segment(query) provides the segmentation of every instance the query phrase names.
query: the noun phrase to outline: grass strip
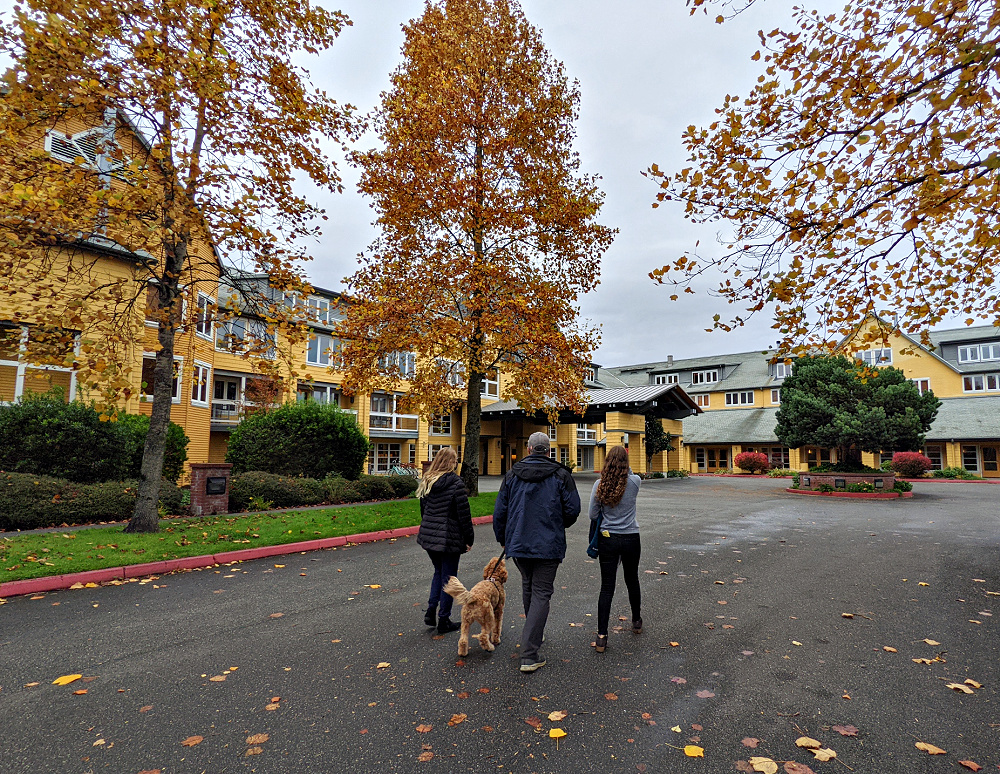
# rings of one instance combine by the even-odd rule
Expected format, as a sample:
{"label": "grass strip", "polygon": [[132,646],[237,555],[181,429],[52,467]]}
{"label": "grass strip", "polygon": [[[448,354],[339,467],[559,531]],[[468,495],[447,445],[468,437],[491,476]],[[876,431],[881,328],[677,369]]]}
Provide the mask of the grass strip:
{"label": "grass strip", "polygon": [[[272,546],[323,538],[343,536],[413,526],[420,523],[419,501],[410,499],[348,507],[333,507],[317,510],[289,510],[274,512],[163,520],[159,533],[143,534],[125,534],[121,526],[92,528],[67,532],[0,535],[0,582],[29,579],[265,546]],[[470,499],[473,518],[492,514],[496,493],[487,493]]]}

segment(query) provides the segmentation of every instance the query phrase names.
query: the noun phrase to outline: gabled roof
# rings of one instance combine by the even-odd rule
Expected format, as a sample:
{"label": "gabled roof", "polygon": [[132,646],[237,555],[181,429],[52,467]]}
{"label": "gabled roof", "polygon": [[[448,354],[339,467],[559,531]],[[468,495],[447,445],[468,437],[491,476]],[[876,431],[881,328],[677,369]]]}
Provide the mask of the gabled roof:
{"label": "gabled roof", "polygon": [[[700,413],[701,409],[697,405],[677,384],[670,385],[647,385],[640,387],[590,390],[588,396],[588,406],[582,418],[592,419],[612,411],[622,411],[632,413],[644,413],[651,410],[663,415],[679,415],[671,418],[678,418]],[[502,401],[483,406],[482,413],[484,419],[495,419],[528,415],[516,401]],[[574,416],[580,416],[571,411],[562,411],[560,421],[567,421]]]}
{"label": "gabled roof", "polygon": [[780,443],[774,433],[777,408],[750,408],[748,409],[723,409],[707,412],[687,418],[683,422],[683,443],[687,446],[698,444],[731,444],[735,443],[750,444],[775,444]]}
{"label": "gabled roof", "polygon": [[983,325],[964,328],[949,329],[933,331],[929,333],[932,344],[937,348],[946,343],[961,343],[994,339],[1000,339],[1000,328],[992,325]]}

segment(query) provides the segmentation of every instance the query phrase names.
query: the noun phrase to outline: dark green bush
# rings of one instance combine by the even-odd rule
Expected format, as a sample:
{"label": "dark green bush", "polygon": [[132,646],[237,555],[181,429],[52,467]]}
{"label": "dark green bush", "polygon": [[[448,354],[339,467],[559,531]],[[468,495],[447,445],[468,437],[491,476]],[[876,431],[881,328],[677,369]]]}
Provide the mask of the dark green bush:
{"label": "dark green bush", "polygon": [[913,485],[911,482],[903,480],[896,480],[894,484],[893,490],[899,492],[909,492],[913,490]]}
{"label": "dark green bush", "polygon": [[[0,470],[50,476],[80,483],[90,483],[139,478],[142,455],[149,424],[149,416],[120,414],[117,421],[102,421],[100,412],[78,400],[67,404],[60,389],[41,395],[27,394],[19,402],[0,407]],[[163,477],[175,483],[183,471],[188,440],[179,424],[171,423],[168,429]]]}
{"label": "dark green bush", "polygon": [[247,417],[235,428],[230,437],[226,460],[233,464],[233,474],[264,470],[281,476],[301,476],[321,480],[334,473],[353,480],[360,474],[367,459],[369,443],[353,416],[331,405],[306,401],[299,403],[287,403],[272,411],[253,414]]}
{"label": "dark green bush", "polygon": [[932,471],[932,476],[936,478],[944,478],[953,479],[972,480],[980,478],[963,467],[947,467],[940,470]]}
{"label": "dark green bush", "polygon": [[668,470],[665,475],[668,478],[682,478],[687,477],[691,474],[686,470],[678,469],[674,469],[672,470]]}
{"label": "dark green bush", "polygon": [[356,481],[351,481],[338,476],[333,476],[324,480],[327,496],[327,501],[333,504],[360,502],[365,499]]}
{"label": "dark green bush", "polygon": [[323,502],[326,498],[326,489],[323,482],[309,478],[296,478],[258,471],[252,471],[234,475],[230,481],[230,511],[245,510],[249,505],[251,498],[257,497],[277,508],[315,505]]}
{"label": "dark green bush", "polygon": [[[20,473],[0,473],[0,529],[11,530],[35,529],[54,526],[126,520],[131,517],[137,494],[137,482],[133,481],[81,484],[51,477]],[[161,486],[160,505],[171,514],[180,511],[180,491],[172,482],[164,481]]]}
{"label": "dark green bush", "polygon": [[356,483],[361,494],[363,500],[369,501],[393,499],[395,496],[393,488],[385,477],[368,475],[362,475]]}
{"label": "dark green bush", "polygon": [[403,498],[413,493],[417,489],[419,481],[416,477],[405,475],[389,475],[384,478],[391,487],[396,498]]}

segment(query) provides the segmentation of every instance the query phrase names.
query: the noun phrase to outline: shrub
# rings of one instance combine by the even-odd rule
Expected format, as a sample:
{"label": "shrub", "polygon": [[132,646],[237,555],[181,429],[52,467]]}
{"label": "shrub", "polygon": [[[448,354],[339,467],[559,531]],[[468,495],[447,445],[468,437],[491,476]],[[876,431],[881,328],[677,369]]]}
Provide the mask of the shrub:
{"label": "shrub", "polygon": [[687,477],[691,474],[686,470],[677,469],[675,470],[668,470],[665,474],[667,478],[682,478]]}
{"label": "shrub", "polygon": [[913,490],[913,486],[911,482],[897,479],[894,484],[893,490],[900,492],[909,492]]}
{"label": "shrub", "polygon": [[800,474],[796,471],[792,476],[792,481],[791,488],[797,489],[800,485]]}
{"label": "shrub", "polygon": [[334,473],[353,480],[360,474],[367,459],[369,443],[353,416],[332,405],[307,401],[299,403],[287,403],[272,411],[253,414],[247,417],[235,428],[230,437],[226,460],[233,464],[234,474],[265,470],[280,476],[300,476],[321,480]]}
{"label": "shrub", "polygon": [[953,479],[972,480],[980,478],[963,467],[948,467],[943,469],[933,471],[932,475],[936,478],[944,478]]}
{"label": "shrub", "polygon": [[394,492],[392,487],[388,482],[385,477],[368,475],[363,475],[357,480],[356,484],[363,500],[385,500],[394,498]]}
{"label": "shrub", "polygon": [[[184,500],[185,491],[179,488],[174,481],[164,478],[161,483],[159,494],[159,503],[165,510],[168,515],[181,515],[186,509],[186,504]],[[189,491],[188,494],[188,501],[189,503]]]}
{"label": "shrub", "polygon": [[665,477],[663,473],[658,471],[651,473],[651,478],[656,479],[661,479]]}
{"label": "shrub", "polygon": [[771,478],[775,478],[793,476],[797,473],[794,470],[785,468],[775,468],[768,471],[767,475]]}
{"label": "shrub", "polygon": [[[127,473],[130,478],[140,478],[142,458],[150,421],[149,416],[141,414],[120,414],[117,423],[125,433],[126,437],[123,441],[129,445],[124,451],[126,457]],[[184,464],[187,459],[187,447],[190,440],[178,424],[170,421],[167,432],[162,474],[163,478],[176,483],[183,471]]]}
{"label": "shrub", "polygon": [[351,481],[338,476],[333,476],[324,480],[327,501],[334,504],[361,502],[364,498],[356,481]]}
{"label": "shrub", "polygon": [[930,470],[932,464],[930,459],[922,454],[917,452],[895,452],[892,458],[891,468],[897,475],[909,478],[918,478],[923,476],[926,472]]}
{"label": "shrub", "polygon": [[[0,473],[0,529],[13,530],[37,529],[54,526],[124,520],[129,519],[136,504],[137,481],[109,482],[81,484],[53,477],[19,473]],[[172,482],[164,481],[161,487],[160,507],[170,513],[179,512],[180,492]]]}
{"label": "shrub", "polygon": [[391,487],[396,498],[403,498],[413,493],[417,488],[419,482],[417,478],[407,475],[391,475],[384,478]]}
{"label": "shrub", "polygon": [[758,452],[741,452],[734,457],[734,466],[745,472],[754,473],[763,473],[768,471],[770,467],[769,461],[766,454]]}
{"label": "shrub", "polygon": [[291,507],[313,505],[323,502],[326,498],[326,489],[323,482],[308,478],[295,478],[259,471],[252,471],[234,475],[230,481],[230,509],[243,511],[248,508],[251,500],[255,498],[272,503],[274,507]]}

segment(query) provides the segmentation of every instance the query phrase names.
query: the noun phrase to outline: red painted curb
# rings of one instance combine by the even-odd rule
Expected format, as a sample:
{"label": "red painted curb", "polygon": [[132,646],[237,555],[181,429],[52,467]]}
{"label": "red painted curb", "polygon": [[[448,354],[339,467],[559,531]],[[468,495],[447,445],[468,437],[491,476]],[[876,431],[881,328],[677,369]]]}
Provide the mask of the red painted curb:
{"label": "red painted curb", "polygon": [[913,496],[913,492],[895,493],[875,493],[853,492],[825,492],[810,490],[806,490],[787,488],[786,492],[794,494],[822,496],[849,499],[872,499],[885,500],[909,498]]}
{"label": "red painted curb", "polygon": [[[76,583],[99,583],[112,580],[136,578],[156,574],[163,574],[182,569],[193,569],[221,564],[345,546],[349,543],[356,544],[416,535],[419,530],[417,526],[346,536],[326,538],[273,546],[265,546],[200,556],[181,558],[128,566],[0,583],[0,597],[15,596],[66,589]],[[474,518],[473,524],[492,523],[492,515]]]}

